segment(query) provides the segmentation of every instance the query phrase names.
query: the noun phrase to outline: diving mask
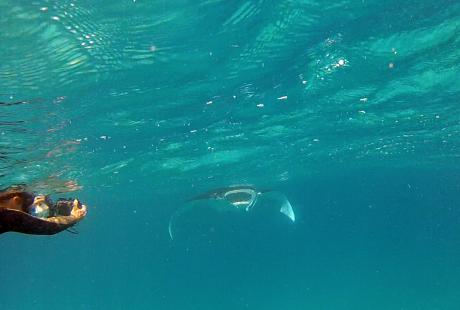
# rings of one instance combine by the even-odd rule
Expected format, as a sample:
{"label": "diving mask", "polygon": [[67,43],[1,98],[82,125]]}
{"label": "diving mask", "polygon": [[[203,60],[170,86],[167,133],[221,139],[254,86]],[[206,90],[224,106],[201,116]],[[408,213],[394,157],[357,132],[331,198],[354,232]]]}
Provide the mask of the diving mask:
{"label": "diving mask", "polygon": [[33,216],[40,218],[45,218],[49,217],[50,208],[49,207],[46,202],[46,197],[43,195],[37,195],[34,199],[34,201],[30,207],[29,208],[29,213]]}

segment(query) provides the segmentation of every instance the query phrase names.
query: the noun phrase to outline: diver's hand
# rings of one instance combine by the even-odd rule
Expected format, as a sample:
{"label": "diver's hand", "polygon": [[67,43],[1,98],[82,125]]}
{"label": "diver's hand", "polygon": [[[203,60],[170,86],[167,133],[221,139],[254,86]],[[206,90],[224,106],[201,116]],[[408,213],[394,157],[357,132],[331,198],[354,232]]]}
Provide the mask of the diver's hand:
{"label": "diver's hand", "polygon": [[73,202],[73,207],[71,211],[71,216],[75,217],[79,219],[80,219],[86,216],[87,212],[87,209],[85,205],[81,205],[77,199],[76,198]]}

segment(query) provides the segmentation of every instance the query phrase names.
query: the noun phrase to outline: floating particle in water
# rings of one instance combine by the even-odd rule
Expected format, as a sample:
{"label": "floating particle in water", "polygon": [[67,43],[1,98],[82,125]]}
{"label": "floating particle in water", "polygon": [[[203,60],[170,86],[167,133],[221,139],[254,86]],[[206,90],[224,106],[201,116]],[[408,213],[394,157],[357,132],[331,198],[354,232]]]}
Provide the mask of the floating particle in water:
{"label": "floating particle in water", "polygon": [[41,6],[40,11],[45,12],[49,11],[48,10],[48,7],[42,7]]}
{"label": "floating particle in water", "polygon": [[[339,59],[335,65],[333,66],[336,67],[336,68],[345,66],[347,63],[348,62],[344,59]],[[330,71],[330,68],[327,69]]]}
{"label": "floating particle in water", "polygon": [[287,100],[288,98],[289,97],[285,95],[285,96],[278,97],[277,99],[280,100]]}
{"label": "floating particle in water", "polygon": [[53,16],[52,19],[58,21],[61,19],[57,16]]}
{"label": "floating particle in water", "polygon": [[362,110],[361,110],[357,112],[361,114],[366,114],[366,111]]}
{"label": "floating particle in water", "polygon": [[306,80],[302,80],[302,84],[305,84],[303,85],[307,84],[307,81]]}
{"label": "floating particle in water", "polygon": [[151,45],[149,49],[150,52],[153,52],[157,51],[157,47],[155,45]]}
{"label": "floating particle in water", "polygon": [[53,103],[58,104],[63,102],[66,98],[66,96],[59,96],[53,99]]}
{"label": "floating particle in water", "polygon": [[264,104],[260,103],[256,105],[257,107],[262,108],[264,107]]}
{"label": "floating particle in water", "polygon": [[394,67],[394,63],[390,62],[388,65],[389,70],[390,69],[393,69]]}
{"label": "floating particle in water", "polygon": [[209,101],[208,102],[207,100],[206,105],[209,105],[213,103],[213,101],[211,100]]}
{"label": "floating particle in water", "polygon": [[367,102],[368,100],[368,98],[367,97],[364,97],[359,99],[361,102]]}

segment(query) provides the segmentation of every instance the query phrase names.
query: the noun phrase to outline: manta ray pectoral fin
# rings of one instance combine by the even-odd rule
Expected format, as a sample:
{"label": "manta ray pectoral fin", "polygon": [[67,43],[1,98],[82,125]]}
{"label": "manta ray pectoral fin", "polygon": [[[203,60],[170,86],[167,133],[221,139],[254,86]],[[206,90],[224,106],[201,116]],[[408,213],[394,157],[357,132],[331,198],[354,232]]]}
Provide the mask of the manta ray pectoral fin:
{"label": "manta ray pectoral fin", "polygon": [[171,217],[168,224],[168,232],[171,240],[174,240],[174,237],[172,229],[172,217]]}
{"label": "manta ray pectoral fin", "polygon": [[295,222],[296,219],[294,211],[291,204],[290,204],[289,200],[286,199],[283,203],[280,209],[280,212],[285,215],[293,222]]}
{"label": "manta ray pectoral fin", "polygon": [[168,232],[171,239],[172,240],[174,240],[174,225],[177,217],[181,215],[191,208],[189,208],[187,206],[183,207],[182,207],[176,210],[171,216],[168,223]]}

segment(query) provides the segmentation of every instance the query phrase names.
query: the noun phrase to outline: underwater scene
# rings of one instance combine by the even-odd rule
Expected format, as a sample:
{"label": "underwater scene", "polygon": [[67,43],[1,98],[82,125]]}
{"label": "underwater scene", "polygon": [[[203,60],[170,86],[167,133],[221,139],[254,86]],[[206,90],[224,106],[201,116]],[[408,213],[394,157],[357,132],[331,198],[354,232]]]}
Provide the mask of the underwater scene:
{"label": "underwater scene", "polygon": [[308,0],[178,0],[22,1],[0,0],[0,310],[37,309],[281,310],[460,310],[460,2],[452,0],[389,1],[365,0],[316,1]]}

